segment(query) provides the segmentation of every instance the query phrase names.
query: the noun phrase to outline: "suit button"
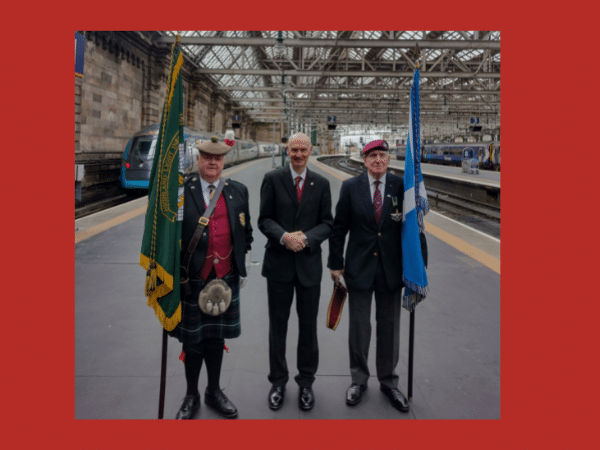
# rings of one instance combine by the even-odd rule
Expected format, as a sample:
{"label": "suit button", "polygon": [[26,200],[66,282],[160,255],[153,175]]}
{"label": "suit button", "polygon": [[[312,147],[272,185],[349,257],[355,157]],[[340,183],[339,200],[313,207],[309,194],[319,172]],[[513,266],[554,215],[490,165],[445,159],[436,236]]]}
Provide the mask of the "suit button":
{"label": "suit button", "polygon": [[378,236],[381,236],[381,233],[378,233]]}
{"label": "suit button", "polygon": [[374,256],[377,256],[377,253],[375,251]]}

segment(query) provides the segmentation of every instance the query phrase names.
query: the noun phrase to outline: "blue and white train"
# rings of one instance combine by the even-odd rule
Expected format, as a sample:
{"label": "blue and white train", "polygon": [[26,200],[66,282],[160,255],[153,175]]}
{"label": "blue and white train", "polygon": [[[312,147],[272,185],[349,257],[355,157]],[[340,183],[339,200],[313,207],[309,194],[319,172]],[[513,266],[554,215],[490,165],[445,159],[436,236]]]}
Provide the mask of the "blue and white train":
{"label": "blue and white train", "polygon": [[[426,163],[452,165],[461,166],[463,159],[477,159],[481,169],[495,170],[500,171],[500,141],[494,141],[492,142],[462,143],[447,143],[425,144],[421,147],[420,161]],[[398,160],[405,160],[406,145],[398,145],[391,150],[395,153]]]}
{"label": "blue and white train", "polygon": [[[159,131],[159,124],[153,124],[135,133],[127,143],[123,153],[119,178],[122,187],[127,191],[133,192],[148,189],[153,160]],[[225,167],[261,157],[271,156],[270,152],[265,149],[265,145],[274,145],[266,143],[259,143],[253,140],[236,139],[231,151],[225,155]],[[216,135],[220,141],[224,141],[224,135],[201,131],[197,131],[184,126],[184,173],[192,173],[198,170],[195,161],[198,150],[196,149],[197,141],[203,142],[209,140]]]}

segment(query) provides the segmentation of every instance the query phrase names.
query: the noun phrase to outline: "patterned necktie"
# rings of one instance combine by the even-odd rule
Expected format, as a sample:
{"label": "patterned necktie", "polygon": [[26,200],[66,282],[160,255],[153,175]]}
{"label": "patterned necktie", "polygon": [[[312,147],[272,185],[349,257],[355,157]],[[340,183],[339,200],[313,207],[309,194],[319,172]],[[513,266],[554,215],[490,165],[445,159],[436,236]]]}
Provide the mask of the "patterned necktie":
{"label": "patterned necktie", "polygon": [[297,195],[298,203],[300,203],[302,195],[302,191],[300,188],[300,183],[302,179],[303,178],[299,176],[295,178],[295,182],[296,190]]}
{"label": "patterned necktie", "polygon": [[373,204],[376,222],[376,223],[379,227],[380,219],[381,219],[382,201],[381,193],[378,186],[380,183],[380,181],[375,181],[375,189],[373,199]]}

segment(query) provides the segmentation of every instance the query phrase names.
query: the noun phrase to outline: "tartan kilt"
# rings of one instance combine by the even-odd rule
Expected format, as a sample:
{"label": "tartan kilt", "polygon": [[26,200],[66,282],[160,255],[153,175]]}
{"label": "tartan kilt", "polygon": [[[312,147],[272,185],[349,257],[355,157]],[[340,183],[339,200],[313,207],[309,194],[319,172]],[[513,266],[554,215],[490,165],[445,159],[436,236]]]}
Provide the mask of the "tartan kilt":
{"label": "tartan kilt", "polygon": [[232,299],[229,307],[224,313],[217,316],[211,316],[202,312],[198,303],[199,294],[206,284],[215,278],[210,278],[206,280],[190,278],[189,282],[192,293],[188,296],[181,299],[182,313],[181,322],[169,334],[185,344],[196,344],[205,338],[215,338],[228,339],[240,337],[241,332],[239,291],[239,274],[227,275],[221,279],[226,282],[232,292]]}

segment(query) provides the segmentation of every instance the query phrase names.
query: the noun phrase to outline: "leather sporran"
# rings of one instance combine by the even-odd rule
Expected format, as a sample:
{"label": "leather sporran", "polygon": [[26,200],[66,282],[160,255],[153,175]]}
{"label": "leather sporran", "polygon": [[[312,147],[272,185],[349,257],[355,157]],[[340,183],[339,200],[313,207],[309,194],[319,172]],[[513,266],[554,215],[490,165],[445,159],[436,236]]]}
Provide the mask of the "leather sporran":
{"label": "leather sporran", "polygon": [[231,302],[232,296],[232,292],[228,285],[223,280],[215,279],[205,285],[199,295],[198,301],[201,311],[208,315],[217,316],[225,312],[228,308]]}

